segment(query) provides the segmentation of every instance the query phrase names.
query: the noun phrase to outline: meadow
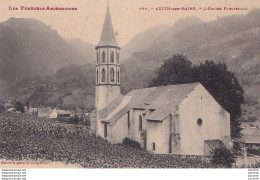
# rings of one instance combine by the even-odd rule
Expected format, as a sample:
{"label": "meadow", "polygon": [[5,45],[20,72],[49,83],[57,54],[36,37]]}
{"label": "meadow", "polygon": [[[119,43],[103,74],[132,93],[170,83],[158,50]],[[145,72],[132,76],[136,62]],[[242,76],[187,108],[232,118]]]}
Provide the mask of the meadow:
{"label": "meadow", "polygon": [[88,126],[58,123],[48,119],[42,119],[26,114],[0,114],[0,158],[8,160],[26,160],[33,161],[38,160],[58,161],[66,163],[75,164],[85,168],[212,168],[221,167],[210,163],[209,159],[201,157],[191,156],[165,155],[153,154],[144,150],[119,144],[110,144],[105,140],[94,135],[93,134]]}

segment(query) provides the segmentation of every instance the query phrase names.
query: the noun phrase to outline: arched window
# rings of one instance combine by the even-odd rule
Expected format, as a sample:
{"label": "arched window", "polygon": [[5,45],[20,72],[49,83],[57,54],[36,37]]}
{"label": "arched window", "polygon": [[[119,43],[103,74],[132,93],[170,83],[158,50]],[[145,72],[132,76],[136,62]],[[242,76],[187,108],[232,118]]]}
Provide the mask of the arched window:
{"label": "arched window", "polygon": [[155,143],[153,141],[152,146],[152,150],[155,151]]}
{"label": "arched window", "polygon": [[119,53],[117,53],[117,62],[119,65]]}
{"label": "arched window", "polygon": [[114,63],[114,52],[112,51],[110,55],[110,62],[113,63]]}
{"label": "arched window", "polygon": [[99,62],[99,54],[97,52],[97,65]]}
{"label": "arched window", "polygon": [[115,73],[113,68],[111,68],[110,73],[110,81],[113,82],[114,82],[114,77]]}
{"label": "arched window", "polygon": [[143,127],[142,129],[142,116],[140,114],[139,119],[139,131],[142,131]]}
{"label": "arched window", "polygon": [[120,74],[118,69],[117,76],[117,81],[119,84],[120,76],[119,78]]}
{"label": "arched window", "polygon": [[97,69],[96,79],[97,78],[96,80],[98,84],[98,82],[99,76],[98,71]]}
{"label": "arched window", "polygon": [[102,63],[105,63],[105,60],[106,54],[103,50],[102,57]]}
{"label": "arched window", "polygon": [[105,82],[105,72],[106,74],[105,69],[102,69],[101,76],[102,74],[102,77],[101,81],[104,82]]}

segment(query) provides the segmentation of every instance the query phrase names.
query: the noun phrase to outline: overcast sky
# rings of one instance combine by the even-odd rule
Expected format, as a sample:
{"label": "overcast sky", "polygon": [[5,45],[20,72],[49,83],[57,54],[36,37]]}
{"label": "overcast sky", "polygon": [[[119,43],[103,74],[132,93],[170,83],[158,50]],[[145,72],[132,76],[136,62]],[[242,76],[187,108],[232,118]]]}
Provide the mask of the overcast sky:
{"label": "overcast sky", "polygon": [[[90,43],[97,44],[99,40],[105,15],[106,12],[107,0],[0,0],[0,20],[1,22],[5,21],[11,17],[32,18],[39,20],[45,23],[58,31],[60,35],[66,38],[79,38]],[[134,37],[138,33],[158,24],[166,24],[171,26],[179,19],[188,16],[196,16],[205,21],[213,20],[219,17],[235,14],[244,14],[249,11],[202,11],[204,10],[188,11],[160,11],[152,10],[149,8],[163,7],[163,6],[178,7],[194,7],[199,8],[204,6],[207,7],[233,7],[246,8],[250,11],[254,8],[260,8],[260,0],[109,0],[110,9],[114,30],[118,32],[117,41],[121,47]],[[17,7],[21,6],[30,7],[44,7],[48,6],[55,7],[75,7],[79,9],[76,11],[15,11],[8,10],[10,6]],[[138,9],[141,7],[148,7],[150,11],[142,11]]]}

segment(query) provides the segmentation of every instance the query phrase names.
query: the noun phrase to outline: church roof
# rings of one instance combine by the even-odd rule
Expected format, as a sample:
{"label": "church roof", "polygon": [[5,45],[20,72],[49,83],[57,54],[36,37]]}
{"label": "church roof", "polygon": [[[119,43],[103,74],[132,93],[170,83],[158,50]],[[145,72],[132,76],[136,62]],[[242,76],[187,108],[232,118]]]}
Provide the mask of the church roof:
{"label": "church roof", "polygon": [[134,109],[141,109],[145,110],[146,109],[153,110],[151,114],[146,118],[149,120],[163,121],[168,115],[172,113],[176,113],[178,106],[182,101],[182,100],[186,98],[188,93],[190,93],[199,83],[190,83],[188,84],[183,84],[164,86],[148,88],[140,89],[133,90],[124,96],[121,96],[111,103],[105,108],[100,111],[100,117],[103,121],[108,123],[113,124],[121,117],[126,114],[129,110]]}
{"label": "church roof", "polygon": [[109,6],[108,5],[107,10],[103,26],[103,28],[100,39],[99,43],[96,47],[96,48],[102,46],[113,46],[118,47],[117,41],[116,40],[114,31],[111,19],[109,8]]}

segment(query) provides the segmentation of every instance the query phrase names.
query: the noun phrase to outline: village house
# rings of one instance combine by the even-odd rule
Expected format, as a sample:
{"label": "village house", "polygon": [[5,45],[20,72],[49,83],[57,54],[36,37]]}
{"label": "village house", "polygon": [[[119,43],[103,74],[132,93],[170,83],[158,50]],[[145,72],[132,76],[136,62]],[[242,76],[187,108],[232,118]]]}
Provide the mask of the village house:
{"label": "village house", "polygon": [[38,113],[38,108],[29,108],[27,112],[28,113],[33,115],[37,115]]}
{"label": "village house", "polygon": [[39,108],[38,109],[37,113],[38,117],[45,118],[50,118],[50,114],[52,111],[52,109],[48,107],[49,108],[41,107]]}
{"label": "village house", "polygon": [[8,112],[14,112],[15,110],[14,103],[10,100],[2,100],[2,102],[1,102],[3,105],[5,111]]}
{"label": "village house", "polygon": [[96,88],[95,92],[96,124],[91,124],[95,131],[96,135],[106,139],[112,143],[122,143],[125,137],[140,143],[141,147],[152,152],[162,154],[199,155],[208,155],[209,151],[218,146],[222,143],[228,147],[231,147],[230,132],[230,116],[228,112],[222,108],[207,90],[199,83],[182,84],[148,88],[139,89],[133,90],[125,95],[121,95],[120,82],[120,71],[119,54],[120,48],[117,44],[108,7],[99,44],[96,47]]}
{"label": "village house", "polygon": [[69,111],[61,110],[59,110],[58,113],[57,118],[67,118],[71,117],[71,115]]}
{"label": "village house", "polygon": [[242,138],[242,143],[244,146],[245,147],[251,149],[260,150],[260,137],[259,133],[258,135],[252,135],[246,134],[248,135],[243,135]]}
{"label": "village house", "polygon": [[65,117],[71,117],[71,115],[70,111],[61,110],[57,109],[55,109],[50,112],[50,117],[51,119]]}

